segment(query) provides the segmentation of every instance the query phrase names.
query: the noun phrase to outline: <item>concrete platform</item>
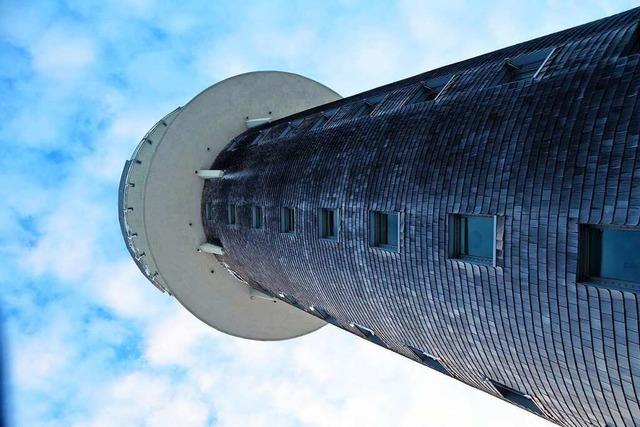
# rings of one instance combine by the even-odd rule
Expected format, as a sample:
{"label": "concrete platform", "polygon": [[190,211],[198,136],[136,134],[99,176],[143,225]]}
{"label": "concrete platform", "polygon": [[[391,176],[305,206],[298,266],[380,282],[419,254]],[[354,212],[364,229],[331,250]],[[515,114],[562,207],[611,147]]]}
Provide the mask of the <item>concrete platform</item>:
{"label": "concrete platform", "polygon": [[238,75],[209,87],[184,106],[167,115],[142,140],[123,170],[119,196],[119,215],[123,234],[128,250],[145,276],[158,288],[171,294],[194,315],[207,324],[230,335],[257,340],[281,340],[304,335],[323,326],[324,322],[283,302],[261,297],[244,283],[233,276],[212,254],[198,251],[205,238],[201,215],[201,199],[204,180],[194,172],[207,169],[222,149],[236,136],[247,129],[247,121],[268,118],[276,119],[341,98],[338,94],[313,80],[291,73],[266,71]]}

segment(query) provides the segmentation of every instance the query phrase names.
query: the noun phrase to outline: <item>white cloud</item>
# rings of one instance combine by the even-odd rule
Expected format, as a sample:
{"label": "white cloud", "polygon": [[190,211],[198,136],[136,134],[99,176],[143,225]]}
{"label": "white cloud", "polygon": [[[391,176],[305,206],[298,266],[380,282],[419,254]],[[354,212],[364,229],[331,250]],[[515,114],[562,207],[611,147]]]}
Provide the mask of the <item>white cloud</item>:
{"label": "white cloud", "polygon": [[131,157],[133,148],[160,118],[169,111],[160,114],[160,117],[154,116],[146,112],[141,112],[128,108],[123,107],[114,114],[109,127],[96,137],[95,148],[92,152],[78,160],[78,178],[84,180],[98,180],[100,185],[119,183],[120,178],[125,161]]}
{"label": "white cloud", "polygon": [[63,280],[69,280],[78,279],[95,267],[96,263],[100,261],[96,253],[100,251],[101,243],[97,240],[101,235],[102,227],[111,211],[94,199],[90,191],[91,186],[81,182],[74,182],[64,188],[65,193],[54,200],[56,209],[43,219],[41,225],[42,236],[33,247],[24,248],[20,264],[35,275],[51,273]]}
{"label": "white cloud", "polygon": [[27,2],[12,2],[5,1],[0,3],[0,36],[10,43],[21,46],[27,45],[37,38],[42,31],[50,22],[54,6],[46,3],[38,5]]}
{"label": "white cloud", "polygon": [[113,382],[100,399],[100,406],[92,417],[76,422],[74,426],[109,427],[116,425],[173,426],[204,426],[211,413],[211,409],[202,398],[198,395],[197,390],[187,384],[178,384],[168,375],[159,375],[155,373],[133,372],[122,377]]}
{"label": "white cloud", "polygon": [[[274,343],[253,342],[224,336],[216,332],[202,330],[188,323],[199,322],[192,317],[170,322],[174,328],[156,325],[166,333],[149,334],[149,348],[162,348],[171,355],[149,361],[164,366],[168,361],[188,371],[184,383],[199,387],[216,404],[216,417],[220,426],[256,425],[350,426],[360,424],[375,426],[407,426],[424,421],[424,425],[506,425],[517,422],[523,426],[543,426],[549,423],[488,395],[331,326],[297,340]],[[496,407],[500,409],[502,420],[495,420]],[[471,411],[452,410],[461,406],[475,409]],[[185,331],[186,338],[176,338],[178,331]],[[200,376],[208,377],[203,387]],[[181,350],[170,350],[179,345]],[[441,408],[453,408],[445,412]]]}
{"label": "white cloud", "polygon": [[488,26],[491,35],[500,46],[508,46],[509,44],[513,44],[513,40],[516,39],[522,38],[521,34],[521,30],[519,27],[519,20],[515,19],[515,16],[511,15],[509,10],[498,9],[496,10],[488,16]]}
{"label": "white cloud", "polygon": [[162,318],[158,318],[171,304],[167,294],[163,294],[144,278],[133,262],[122,260],[111,263],[104,262],[94,270],[87,280],[91,287],[87,291],[97,302],[117,315],[127,319],[145,323],[155,321],[162,321]]}
{"label": "white cloud", "polygon": [[50,391],[59,374],[65,367],[72,351],[65,343],[64,331],[59,330],[60,323],[56,323],[53,328],[49,328],[41,333],[29,337],[18,343],[21,357],[16,358],[13,366],[15,379],[22,387],[32,390]]}
{"label": "white cloud", "polygon": [[168,313],[166,317],[157,319],[153,323],[147,334],[148,339],[146,343],[145,355],[149,362],[155,365],[178,365],[184,367],[188,367],[194,363],[197,356],[198,344],[211,334],[210,328],[201,322],[194,322],[192,315],[176,303],[173,310]]}
{"label": "white cloud", "polygon": [[74,33],[62,28],[52,28],[44,33],[32,47],[33,64],[36,70],[43,75],[58,82],[67,83],[77,80],[91,65],[94,61],[96,56],[96,47],[94,42],[86,35]]}

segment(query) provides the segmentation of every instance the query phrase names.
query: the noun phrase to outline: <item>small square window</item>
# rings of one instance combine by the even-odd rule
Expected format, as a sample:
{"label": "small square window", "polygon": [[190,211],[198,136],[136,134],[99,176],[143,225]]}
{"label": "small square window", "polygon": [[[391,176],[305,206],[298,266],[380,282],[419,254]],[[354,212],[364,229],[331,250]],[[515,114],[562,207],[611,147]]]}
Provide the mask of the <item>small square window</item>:
{"label": "small square window", "polygon": [[213,206],[209,203],[205,203],[204,207],[205,209],[205,220],[210,221],[213,219]]}
{"label": "small square window", "polygon": [[450,257],[483,264],[494,264],[496,239],[496,217],[492,216],[482,216],[460,215],[450,215]]}
{"label": "small square window", "polygon": [[384,249],[397,252],[399,251],[399,214],[396,212],[388,212],[370,211],[370,238],[372,246],[378,247]]}
{"label": "small square window", "polygon": [[528,395],[513,389],[505,385],[489,379],[488,380],[504,399],[509,401],[509,402],[545,418],[546,416],[539,406],[534,402],[532,398]]}
{"label": "small square window", "polygon": [[500,83],[508,83],[532,78],[536,76],[553,52],[553,48],[548,48],[521,55],[515,58],[505,60],[502,74],[500,78]]}
{"label": "small square window", "polygon": [[322,239],[338,240],[339,230],[339,213],[338,209],[320,209],[320,235]]}
{"label": "small square window", "polygon": [[450,73],[447,75],[428,79],[420,83],[418,88],[408,103],[409,104],[420,103],[435,100],[445,87],[452,81],[453,77]]}
{"label": "small square window", "polygon": [[232,225],[236,224],[237,222],[237,214],[236,205],[230,204],[227,207],[227,224]]}
{"label": "small square window", "polygon": [[254,205],[252,207],[252,228],[257,229],[262,229],[264,225],[264,214],[262,206]]}
{"label": "small square window", "polygon": [[280,231],[283,233],[295,233],[295,210],[292,208],[283,207],[280,211]]}
{"label": "small square window", "polygon": [[582,225],[580,228],[579,257],[581,280],[593,282],[604,286],[636,291],[640,290],[640,260],[637,255],[640,251],[640,230],[634,229]]}

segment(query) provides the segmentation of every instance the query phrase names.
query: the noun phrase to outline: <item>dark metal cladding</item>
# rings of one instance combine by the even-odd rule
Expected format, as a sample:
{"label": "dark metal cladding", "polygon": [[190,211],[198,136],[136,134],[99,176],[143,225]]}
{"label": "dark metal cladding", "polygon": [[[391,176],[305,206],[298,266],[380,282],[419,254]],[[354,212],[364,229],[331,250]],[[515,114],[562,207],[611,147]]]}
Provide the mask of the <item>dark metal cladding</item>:
{"label": "dark metal cladding", "polygon": [[[338,326],[413,359],[436,361],[452,376],[565,426],[640,426],[640,348],[638,291],[581,283],[578,274],[579,224],[640,226],[640,104],[640,56],[635,48],[640,8],[419,75],[277,121],[239,136],[219,155],[212,168],[225,170],[224,178],[206,183],[202,202],[213,207],[213,216],[204,222],[209,240],[221,242],[227,253],[219,258],[251,285],[320,316]],[[498,215],[502,242],[496,266],[468,263],[448,257],[448,218],[451,213]],[[401,233],[398,253],[372,247],[369,242],[369,211],[400,211]],[[536,76],[498,78],[517,69],[517,61],[505,61],[546,48],[554,49]],[[339,208],[339,241],[319,238],[319,208]],[[295,233],[279,233],[280,207],[296,208]],[[264,229],[251,229],[251,204],[264,205]],[[434,99],[428,80],[450,75],[455,77]],[[226,225],[226,204],[238,204],[239,224]],[[416,99],[418,89],[427,91]]]}

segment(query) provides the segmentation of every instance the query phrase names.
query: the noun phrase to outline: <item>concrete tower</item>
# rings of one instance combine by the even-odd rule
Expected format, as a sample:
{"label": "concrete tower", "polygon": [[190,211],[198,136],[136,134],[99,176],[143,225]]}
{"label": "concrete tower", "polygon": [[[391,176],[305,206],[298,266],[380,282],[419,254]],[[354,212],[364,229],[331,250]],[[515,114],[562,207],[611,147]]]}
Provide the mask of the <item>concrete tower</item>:
{"label": "concrete tower", "polygon": [[640,27],[640,8],[634,10],[457,63],[343,99],[325,86],[299,75],[277,72],[246,73],[217,83],[162,119],[145,136],[125,166],[120,187],[119,214],[126,245],[139,268],[156,287],[172,295],[202,321],[230,335],[259,340],[279,340],[303,335],[330,323],[564,426],[640,426],[640,148]]}

